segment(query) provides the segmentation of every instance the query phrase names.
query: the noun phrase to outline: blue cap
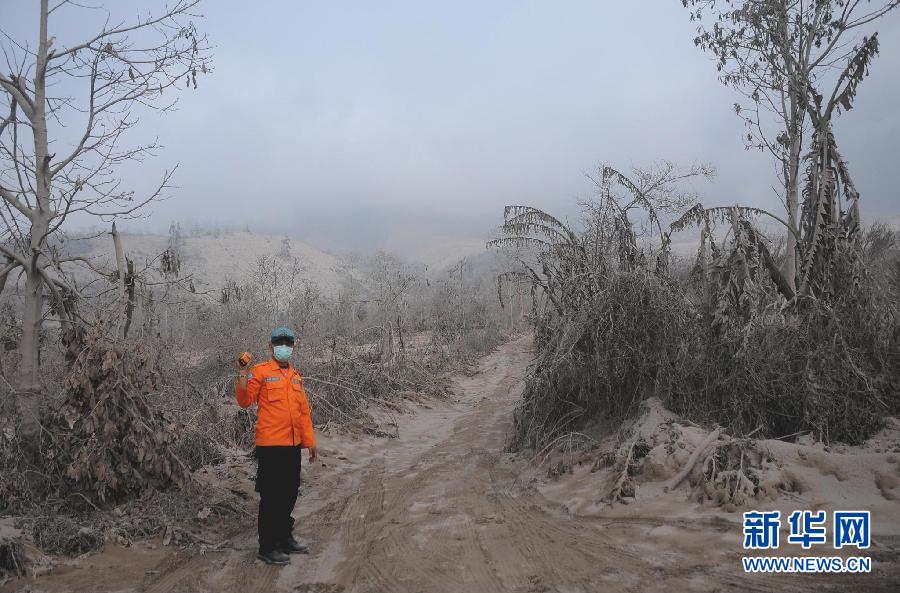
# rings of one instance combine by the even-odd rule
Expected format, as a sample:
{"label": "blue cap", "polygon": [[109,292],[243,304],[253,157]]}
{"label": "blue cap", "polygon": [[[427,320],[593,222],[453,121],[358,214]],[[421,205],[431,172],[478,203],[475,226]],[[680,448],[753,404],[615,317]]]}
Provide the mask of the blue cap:
{"label": "blue cap", "polygon": [[271,341],[273,342],[280,338],[289,338],[292,342],[296,340],[294,332],[290,329],[282,326],[274,329],[271,333]]}

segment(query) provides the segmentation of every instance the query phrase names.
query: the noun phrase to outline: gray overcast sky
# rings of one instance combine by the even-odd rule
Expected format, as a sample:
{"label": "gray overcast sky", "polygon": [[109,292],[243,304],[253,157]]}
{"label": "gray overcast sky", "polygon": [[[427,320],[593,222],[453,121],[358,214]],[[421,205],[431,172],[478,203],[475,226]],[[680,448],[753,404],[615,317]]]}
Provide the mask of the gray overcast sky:
{"label": "gray overcast sky", "polygon": [[[768,156],[743,150],[743,129],[731,106],[739,97],[717,82],[714,64],[692,44],[694,27],[679,0],[627,1],[341,2],[205,0],[201,25],[214,45],[214,74],[201,78],[199,90],[182,92],[178,113],[144,117],[142,134],[158,134],[165,148],[155,160],[129,171],[129,182],[146,190],[165,167],[181,163],[173,199],[155,206],[149,224],[161,230],[172,220],[199,221],[291,234],[334,249],[381,246],[400,235],[411,241],[483,236],[500,221],[503,204],[525,202],[571,217],[576,211],[575,202],[592,191],[583,174],[603,160],[623,169],[662,157],[684,163],[707,161],[720,172],[714,183],[698,186],[708,204],[740,202],[778,209],[773,164]],[[863,213],[868,218],[900,215],[897,157],[900,152],[900,10],[878,23],[883,48],[860,90],[855,109],[841,116],[835,130],[863,197]],[[0,26],[16,35],[29,36],[35,31],[34,0],[0,0]],[[88,16],[51,21],[51,34],[72,41],[91,30]],[[115,15],[132,16],[136,6],[159,6],[157,2],[109,1]]]}

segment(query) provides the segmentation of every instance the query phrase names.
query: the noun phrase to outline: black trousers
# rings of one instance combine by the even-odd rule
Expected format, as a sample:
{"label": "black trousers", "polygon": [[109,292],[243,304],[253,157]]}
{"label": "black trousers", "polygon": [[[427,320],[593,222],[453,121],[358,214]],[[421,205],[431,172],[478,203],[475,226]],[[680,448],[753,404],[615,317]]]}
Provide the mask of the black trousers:
{"label": "black trousers", "polygon": [[258,463],[256,482],[256,490],[260,495],[258,519],[258,531],[260,551],[265,552],[273,550],[292,535],[294,521],[291,516],[298,494],[300,484],[301,446],[257,446],[255,453]]}

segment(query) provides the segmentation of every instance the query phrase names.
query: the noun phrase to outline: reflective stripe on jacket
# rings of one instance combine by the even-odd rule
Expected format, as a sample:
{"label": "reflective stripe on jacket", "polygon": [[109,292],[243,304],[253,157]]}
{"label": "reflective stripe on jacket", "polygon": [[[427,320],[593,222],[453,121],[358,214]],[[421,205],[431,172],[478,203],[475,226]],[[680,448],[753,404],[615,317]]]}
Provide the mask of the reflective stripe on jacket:
{"label": "reflective stripe on jacket", "polygon": [[258,409],[258,417],[256,431],[256,446],[289,445],[300,445],[305,448],[315,447],[315,440],[308,398],[304,388],[301,374],[290,366],[286,377],[276,361],[273,359],[253,366],[248,374],[247,389],[241,389],[239,380],[236,386],[236,398],[239,406],[246,408],[256,402]]}

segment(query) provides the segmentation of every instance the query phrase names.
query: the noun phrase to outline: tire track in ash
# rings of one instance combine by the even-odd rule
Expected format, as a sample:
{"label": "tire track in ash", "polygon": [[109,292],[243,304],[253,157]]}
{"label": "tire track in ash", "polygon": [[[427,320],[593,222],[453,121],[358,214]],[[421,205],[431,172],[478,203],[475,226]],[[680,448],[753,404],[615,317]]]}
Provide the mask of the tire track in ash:
{"label": "tire track in ash", "polygon": [[[230,552],[233,556],[227,559],[223,568],[230,576],[222,580],[228,583],[227,590],[244,591],[255,593],[263,593],[273,591],[275,587],[275,582],[279,574],[279,567],[271,566],[256,560],[254,552]],[[211,572],[220,572],[213,565],[210,557],[197,555],[189,558],[164,573],[146,589],[147,593],[171,593],[192,590],[209,590],[207,580],[218,580]]]}
{"label": "tire track in ash", "polygon": [[[406,506],[414,496],[418,481],[433,470],[433,466],[422,467],[417,474],[418,480],[402,479],[398,488],[394,489],[385,505],[385,486],[383,481],[384,463],[382,459],[377,465],[377,471],[369,471],[356,494],[352,498],[344,517],[347,523],[341,530],[341,539],[346,559],[339,569],[337,582],[353,590],[357,589],[360,584],[373,585],[379,584],[388,589],[399,589],[402,583],[389,572],[384,571],[380,565],[372,561],[373,549],[376,544],[389,549],[392,543],[402,545],[407,542],[391,542],[390,534],[383,534],[385,527],[395,521],[399,522],[400,509]],[[358,524],[359,516],[366,507],[366,497],[363,490],[374,486],[380,490],[381,511],[378,517],[369,515],[373,525],[363,526]],[[433,456],[429,454],[419,459],[415,465],[422,466]],[[358,537],[367,533],[371,536],[367,543]],[[403,550],[405,554],[413,550]]]}
{"label": "tire track in ash", "polygon": [[354,583],[359,580],[363,562],[368,556],[368,550],[374,543],[379,524],[384,514],[384,486],[382,480],[384,469],[383,460],[377,460],[368,467],[357,490],[351,497],[342,516],[342,525],[340,531],[340,542],[345,555],[356,560],[352,566],[338,582]]}
{"label": "tire track in ash", "polygon": [[[484,525],[479,521],[485,510],[485,491],[489,483],[484,468],[470,462],[472,457],[468,443],[458,427],[449,438],[433,446],[411,462],[408,467],[418,470],[414,478],[405,478],[400,471],[385,480],[386,505],[381,524],[373,531],[378,544],[367,549],[367,559],[356,561],[363,566],[357,570],[355,579],[339,581],[349,584],[353,590],[385,589],[400,590],[475,590],[498,591],[509,589],[491,558],[490,541],[482,535]],[[491,390],[509,380],[504,376],[491,375]],[[429,510],[423,517],[411,511],[412,507]],[[348,573],[353,560],[348,560],[343,572]],[[505,367],[500,360],[495,362],[494,367]],[[414,545],[418,538],[424,540],[424,545]],[[526,558],[518,557],[519,563],[527,562]],[[469,410],[459,416],[467,416],[473,410]],[[437,553],[429,553],[433,545]]]}
{"label": "tire track in ash", "polygon": [[[496,456],[485,451],[482,458],[487,470],[487,479],[491,486],[491,499],[497,515],[501,517],[515,535],[512,540],[519,548],[521,553],[542,569],[537,573],[544,585],[556,588],[567,588],[576,587],[587,591],[595,587],[598,573],[612,573],[608,568],[610,560],[601,542],[587,540],[591,535],[584,526],[574,523],[569,526],[560,525],[557,521],[548,519],[543,510],[535,504],[532,496],[525,492],[513,493],[516,477],[512,472],[502,472],[497,466]],[[640,558],[635,554],[617,558],[620,567],[623,560],[633,562]],[[586,578],[579,575],[591,575]]]}
{"label": "tire track in ash", "polygon": [[[342,568],[339,582],[356,590],[404,590],[417,587],[413,583],[429,583],[434,590],[465,590],[467,581],[458,578],[423,555],[423,551],[412,544],[415,538],[409,535],[422,530],[416,518],[410,518],[409,510],[412,504],[422,504],[422,489],[430,485],[446,471],[447,457],[443,448],[431,450],[412,465],[420,469],[414,478],[401,476],[390,481],[396,488],[383,488],[389,502],[385,505],[382,516],[375,524],[366,528],[370,543],[362,549],[356,548]],[[437,539],[447,541],[466,539],[465,532],[474,533],[467,518],[452,508],[427,517],[442,517],[432,521]],[[477,583],[490,583],[492,574],[476,571]],[[497,590],[495,582],[488,590]],[[347,531],[354,531],[352,524]]]}
{"label": "tire track in ash", "polygon": [[[204,578],[208,573],[214,557],[221,558],[221,552],[210,552],[206,555],[200,555],[187,552],[179,552],[173,557],[166,558],[159,568],[160,574],[151,582],[140,590],[149,593],[169,593],[187,590],[198,590],[203,588]],[[229,533],[226,542],[245,537],[249,530],[241,528]],[[229,556],[225,560],[226,567],[233,563],[238,554],[234,551],[228,551]]]}
{"label": "tire track in ash", "polygon": [[[503,391],[510,393],[521,384],[520,377],[508,376],[495,384],[495,393],[479,406],[479,422],[470,423],[463,428],[464,439],[480,445],[472,450],[482,471],[481,481],[486,484],[485,495],[492,506],[493,512],[506,527],[485,530],[493,540],[489,550],[502,549],[504,543],[513,547],[515,553],[539,570],[529,574],[509,569],[509,558],[506,558],[505,574],[519,583],[525,581],[534,586],[570,587],[575,586],[591,588],[592,582],[575,577],[590,567],[602,567],[605,560],[592,550],[577,545],[584,527],[576,525],[576,530],[559,529],[555,523],[546,523],[533,511],[534,503],[526,492],[512,493],[517,475],[508,471],[502,477],[498,468],[499,454],[505,444],[506,434],[511,427],[511,411],[516,398],[499,397]],[[580,552],[581,559],[575,558],[570,554],[555,554],[559,549],[574,550]]]}
{"label": "tire track in ash", "polygon": [[[482,590],[499,590],[503,588],[495,572],[485,561],[484,547],[472,516],[464,511],[466,485],[455,486],[445,481],[459,471],[460,459],[466,452],[455,433],[450,438],[432,445],[399,470],[384,478],[381,487],[383,491],[383,514],[379,521],[367,528],[364,537],[369,539],[368,545],[355,547],[352,552],[349,544],[356,538],[343,536],[346,557],[335,582],[352,590],[388,589],[393,590],[455,590],[475,588]],[[429,546],[416,545],[422,535],[442,542],[440,554],[429,554]],[[351,522],[361,514],[358,506],[346,516]],[[459,410],[458,417],[470,411],[472,402],[465,402],[466,411]],[[351,523],[344,531],[351,533],[360,529]],[[447,504],[434,504],[439,493]],[[416,517],[424,508],[429,511],[424,518]],[[415,471],[410,478],[402,469]]]}

